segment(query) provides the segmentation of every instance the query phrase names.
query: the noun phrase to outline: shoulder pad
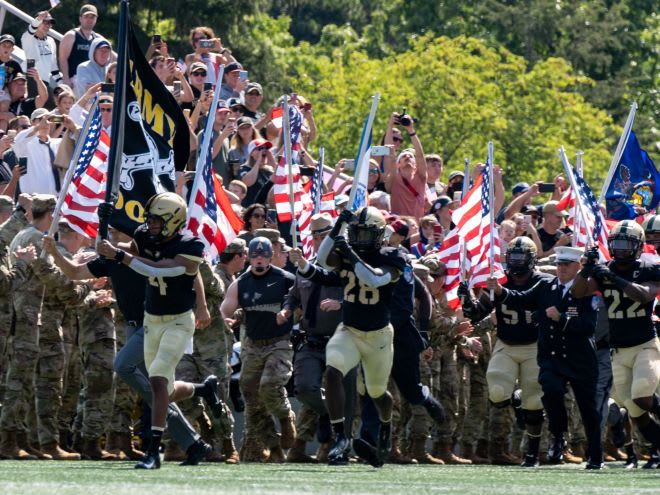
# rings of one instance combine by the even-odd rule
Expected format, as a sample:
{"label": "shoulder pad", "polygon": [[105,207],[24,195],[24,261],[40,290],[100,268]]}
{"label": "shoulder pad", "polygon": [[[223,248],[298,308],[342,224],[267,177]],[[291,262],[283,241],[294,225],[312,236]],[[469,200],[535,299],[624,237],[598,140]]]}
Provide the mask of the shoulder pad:
{"label": "shoulder pad", "polygon": [[380,249],[381,261],[384,264],[390,265],[402,271],[405,267],[405,266],[409,264],[407,259],[401,251],[396,248],[392,247],[384,247]]}

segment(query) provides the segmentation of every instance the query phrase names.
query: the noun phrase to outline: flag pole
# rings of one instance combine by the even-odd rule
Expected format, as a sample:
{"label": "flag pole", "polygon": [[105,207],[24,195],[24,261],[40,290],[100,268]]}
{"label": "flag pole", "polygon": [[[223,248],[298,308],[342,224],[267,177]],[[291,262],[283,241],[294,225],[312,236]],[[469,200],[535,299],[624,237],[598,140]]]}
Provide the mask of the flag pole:
{"label": "flag pole", "polygon": [[314,206],[314,212],[320,214],[323,191],[323,183],[324,185],[323,176],[323,171],[325,156],[325,150],[322,145],[319,149],[319,158],[318,158],[316,175],[318,176],[318,182],[317,186],[318,192],[316,200],[316,204]]}
{"label": "flag pole", "polygon": [[[52,221],[48,231],[48,236],[52,236],[57,229],[57,225],[61,216],[61,209],[80,157],[85,139],[89,132],[94,113],[95,113],[98,105],[98,92],[93,100],[89,111],[79,134],[74,151],[61,186],[54,212]],[[42,251],[42,258],[45,254],[45,251]]]}
{"label": "flag pole", "polygon": [[[112,205],[115,199],[113,196],[117,189],[119,176],[117,172],[121,167],[123,150],[125,109],[125,97],[127,62],[127,45],[129,6],[128,0],[120,0],[120,8],[118,42],[118,58],[116,72],[115,90],[113,104],[111,142],[108,159],[108,168],[104,203]],[[98,239],[107,239],[109,218],[105,217],[99,219]]]}
{"label": "flag pole", "polygon": [[624,128],[611,162],[609,170],[601,191],[598,201],[599,205],[602,202],[606,194],[622,155],[628,140],[633,125],[636,112],[638,106],[636,101],[634,101],[631,106]]}
{"label": "flag pole", "polygon": [[290,121],[288,101],[286,95],[282,97],[283,117],[283,126],[285,153],[286,163],[288,171],[289,200],[291,213],[291,223],[290,232],[292,241],[292,245],[295,249],[297,246],[297,227],[295,207],[295,198],[293,181],[292,160],[292,153]]}
{"label": "flag pole", "polygon": [[469,189],[469,180],[468,180],[470,172],[470,159],[471,158],[467,157],[464,160],[464,175],[463,186],[461,196],[461,200],[464,198],[467,193]]}
{"label": "flag pole", "polygon": [[[188,225],[194,201],[198,190],[200,177],[203,175],[203,170],[207,159],[209,147],[212,141],[213,129],[215,122],[215,117],[221,91],[217,83],[214,92],[214,96],[210,106],[202,140],[201,147],[198,153],[196,162],[195,173],[187,211],[186,225]],[[224,73],[224,63],[220,67],[218,81],[222,81]]]}
{"label": "flag pole", "polygon": [[362,159],[366,152],[370,138],[372,128],[380,98],[380,93],[375,93],[372,98],[372,103],[370,112],[364,126],[359,145],[358,154],[355,162],[354,179],[349,196],[348,207],[352,209],[357,191],[358,183],[357,179],[360,175],[360,169],[362,165]]}
{"label": "flag pole", "polygon": [[[493,147],[493,141],[488,141],[488,152],[487,161],[489,181],[489,209],[490,223],[489,242],[490,240],[489,248],[490,262],[489,266],[490,276],[492,278],[494,274],[495,253],[494,238],[495,219],[494,210],[494,195],[493,172],[493,156],[494,152]],[[490,293],[490,300],[494,302],[494,292],[491,288]],[[464,177],[464,183],[466,178]]]}
{"label": "flag pole", "polygon": [[[578,209],[581,220],[585,225],[585,227],[587,226],[585,212],[584,214],[582,203],[579,195],[575,178],[572,171],[571,166],[568,160],[563,146],[559,147],[559,152],[562,163],[571,187],[575,193],[575,202]],[[586,239],[587,237],[587,247],[590,247],[592,245],[593,239],[591,235],[587,232]]]}
{"label": "flag pole", "polygon": [[[578,207],[576,201],[573,207],[574,229],[574,234],[572,237],[572,245],[574,248],[577,244],[578,238],[578,234],[580,227],[581,217],[578,213]],[[582,177],[582,160],[583,152],[579,150],[576,155],[576,169]],[[573,194],[577,194],[576,190],[572,188]]]}

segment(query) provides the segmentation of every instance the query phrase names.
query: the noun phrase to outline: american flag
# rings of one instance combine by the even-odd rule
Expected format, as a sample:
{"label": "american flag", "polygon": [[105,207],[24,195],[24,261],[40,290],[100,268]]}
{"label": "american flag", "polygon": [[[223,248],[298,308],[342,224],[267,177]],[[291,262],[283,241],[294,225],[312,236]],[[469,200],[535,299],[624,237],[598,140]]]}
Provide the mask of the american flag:
{"label": "american flag", "polygon": [[291,141],[291,165],[294,196],[294,212],[291,212],[288,177],[289,173],[285,153],[281,156],[274,178],[274,195],[277,213],[279,222],[284,222],[291,221],[294,215],[297,219],[304,209],[303,196],[304,193],[300,179],[300,169],[297,162],[300,145],[300,140],[302,124],[302,113],[293,105],[289,105],[289,117]]}
{"label": "american flag", "polygon": [[188,221],[186,229],[187,233],[198,237],[206,246],[204,256],[212,265],[219,255],[224,249],[238,234],[243,227],[243,222],[234,211],[222,185],[216,177],[212,168],[212,145],[210,145],[200,176],[195,182],[188,208]]}
{"label": "american flag", "polygon": [[[569,208],[568,225],[574,228],[576,240],[576,247],[598,246],[601,262],[611,259],[608,247],[608,227],[597,200],[590,187],[573,166],[569,165],[570,171],[573,176],[577,194],[570,188],[561,199],[557,206],[558,210]],[[576,220],[575,213],[579,216]],[[574,223],[578,224],[576,229]]]}
{"label": "american flag", "polygon": [[315,169],[311,181],[303,186],[304,191],[303,196],[303,210],[298,223],[303,250],[303,254],[306,259],[310,259],[314,254],[311,230],[311,219],[314,214],[319,213],[328,213],[334,217],[338,215],[334,206],[334,191],[326,193],[322,193],[323,187],[323,173],[320,166]]}
{"label": "american flag", "polygon": [[[454,309],[460,305],[457,292],[460,279],[462,246],[465,245],[465,258],[463,266],[464,270],[470,273],[469,287],[486,287],[492,264],[494,276],[499,279],[500,283],[504,283],[506,279],[500,258],[500,245],[497,230],[491,231],[490,224],[490,218],[493,213],[489,202],[490,184],[488,164],[464,197],[459,208],[452,212],[452,219],[456,226],[446,237],[437,255],[447,266],[447,275],[445,281],[445,288],[448,304]],[[490,244],[494,242],[494,260],[490,259]]]}
{"label": "american flag", "polygon": [[102,127],[98,106],[91,118],[88,134],[85,137],[75,169],[62,206],[62,215],[74,230],[89,238],[96,238],[98,231],[99,221],[97,211],[99,205],[104,200],[107,175],[107,162],[110,145],[110,137]]}

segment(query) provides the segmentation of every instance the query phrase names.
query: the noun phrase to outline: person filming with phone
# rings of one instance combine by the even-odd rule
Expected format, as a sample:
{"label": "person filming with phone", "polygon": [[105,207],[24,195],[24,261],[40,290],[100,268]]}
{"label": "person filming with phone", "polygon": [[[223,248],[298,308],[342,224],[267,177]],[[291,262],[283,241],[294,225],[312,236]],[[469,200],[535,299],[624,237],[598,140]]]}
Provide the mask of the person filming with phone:
{"label": "person filming with phone", "polygon": [[566,211],[557,209],[557,201],[548,201],[543,205],[542,214],[543,220],[541,226],[536,229],[542,246],[542,251],[539,256],[539,258],[547,257],[554,253],[554,248],[561,246],[570,246],[572,241],[572,233],[570,229],[564,225],[564,218],[569,215]]}

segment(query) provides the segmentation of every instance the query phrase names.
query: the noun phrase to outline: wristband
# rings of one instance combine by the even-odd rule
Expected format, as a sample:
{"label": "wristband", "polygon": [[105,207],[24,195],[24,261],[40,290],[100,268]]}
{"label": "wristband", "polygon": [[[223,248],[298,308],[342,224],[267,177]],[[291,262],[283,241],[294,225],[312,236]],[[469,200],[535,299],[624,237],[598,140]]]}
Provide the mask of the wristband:
{"label": "wristband", "polygon": [[123,250],[117,249],[115,254],[114,259],[120,263],[123,262],[126,253]]}
{"label": "wristband", "polygon": [[621,290],[625,290],[625,289],[631,282],[619,276],[615,276],[612,280],[615,286]]}

